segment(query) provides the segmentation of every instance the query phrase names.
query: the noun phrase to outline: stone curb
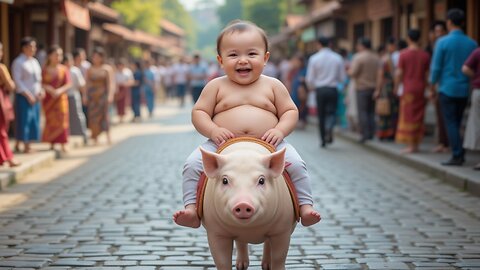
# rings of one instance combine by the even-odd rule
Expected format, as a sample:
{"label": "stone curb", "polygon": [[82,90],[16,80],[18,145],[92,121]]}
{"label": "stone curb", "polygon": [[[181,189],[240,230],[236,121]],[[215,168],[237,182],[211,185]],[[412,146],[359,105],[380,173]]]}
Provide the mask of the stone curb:
{"label": "stone curb", "polygon": [[[21,163],[19,167],[5,169],[0,171],[0,191],[3,191],[8,188],[8,186],[15,184],[28,174],[34,171],[51,165],[55,159],[62,159],[60,151],[56,150],[47,150],[45,151],[40,151],[35,153],[18,155],[18,159]],[[72,149],[78,148],[83,145],[83,139],[79,137],[73,136],[69,140],[68,147]]]}
{"label": "stone curb", "polygon": [[419,157],[408,155],[401,155],[395,150],[390,148],[386,145],[379,142],[369,141],[363,144],[358,143],[358,137],[351,133],[343,131],[336,131],[336,135],[341,138],[354,143],[379,154],[383,155],[431,175],[452,186],[476,196],[480,196],[480,182],[473,179],[469,176],[465,175],[460,172],[455,172],[447,170],[441,165],[434,161],[430,161]]}

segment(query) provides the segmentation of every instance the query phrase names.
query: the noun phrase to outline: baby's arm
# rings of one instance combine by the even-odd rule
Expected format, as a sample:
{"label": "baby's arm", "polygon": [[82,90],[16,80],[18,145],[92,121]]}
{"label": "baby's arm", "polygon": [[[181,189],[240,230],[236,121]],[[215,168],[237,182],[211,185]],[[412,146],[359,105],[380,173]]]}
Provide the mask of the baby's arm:
{"label": "baby's arm", "polygon": [[262,140],[276,146],[287,136],[295,129],[298,119],[298,110],[296,106],[291,98],[289,93],[285,86],[279,81],[275,79],[271,79],[273,92],[274,92],[274,105],[276,108],[279,121],[275,128],[269,130],[262,136]]}
{"label": "baby's arm", "polygon": [[192,111],[192,122],[198,132],[204,136],[213,140],[218,146],[227,140],[234,137],[234,134],[228,130],[217,125],[212,121],[214,114],[214,110],[217,103],[217,96],[219,87],[221,83],[222,78],[218,78],[211,81],[204,87],[198,100],[195,104]]}

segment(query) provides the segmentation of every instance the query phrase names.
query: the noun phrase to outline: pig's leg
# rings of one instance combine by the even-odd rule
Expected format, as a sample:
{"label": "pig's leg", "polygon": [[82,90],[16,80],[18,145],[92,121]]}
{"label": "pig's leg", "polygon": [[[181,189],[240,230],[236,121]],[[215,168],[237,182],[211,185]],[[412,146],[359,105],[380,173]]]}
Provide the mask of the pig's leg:
{"label": "pig's leg", "polygon": [[272,269],[271,266],[271,245],[269,240],[267,240],[264,242],[264,246],[262,260],[262,268],[263,270],[267,270]]}
{"label": "pig's leg", "polygon": [[248,244],[243,242],[235,241],[235,244],[237,249],[236,268],[237,269],[241,270],[245,270],[248,269],[249,263],[248,248]]}
{"label": "pig's leg", "polygon": [[232,270],[232,263],[233,243],[233,239],[217,235],[217,234],[207,232],[207,236],[210,249],[213,258],[217,269],[222,270]]}
{"label": "pig's leg", "polygon": [[271,257],[271,267],[270,269],[280,270],[285,269],[285,262],[287,257],[290,241],[290,231],[289,231],[282,234],[276,235],[270,238],[271,252],[270,251]]}

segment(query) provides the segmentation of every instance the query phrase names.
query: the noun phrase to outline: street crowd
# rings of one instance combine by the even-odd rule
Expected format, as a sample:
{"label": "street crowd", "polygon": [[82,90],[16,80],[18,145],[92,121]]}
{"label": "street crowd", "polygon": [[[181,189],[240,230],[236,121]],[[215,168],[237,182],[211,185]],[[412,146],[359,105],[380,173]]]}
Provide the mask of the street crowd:
{"label": "street crowd", "polygon": [[[187,89],[191,91],[195,101],[208,80],[221,74],[218,65],[205,63],[198,54],[173,61],[154,61],[153,59],[129,60],[122,58],[115,62],[108,58],[103,47],[95,47],[88,62],[86,52],[83,48],[77,48],[73,53],[64,53],[61,47],[54,45],[45,51],[40,45],[37,51],[37,43],[34,37],[25,37],[20,41],[21,53],[13,62],[10,71],[4,64],[0,64],[0,164],[6,163],[11,167],[18,166],[19,162],[14,159],[14,152],[30,153],[35,151],[30,144],[40,141],[50,143],[52,151],[56,145],[60,145],[62,153],[68,151],[66,146],[70,135],[82,136],[86,145],[90,143],[97,144],[99,135],[105,132],[107,143],[111,143],[110,129],[112,110],[116,113],[121,124],[130,108],[133,115],[132,122],[141,122],[141,107],[145,105],[151,118],[155,108],[156,93],[161,93],[169,98],[179,99],[180,106],[184,105]],[[13,152],[9,144],[9,129],[12,125],[15,142]],[[3,45],[0,43],[0,61],[3,54]]]}
{"label": "street crowd", "polygon": [[[361,144],[376,138],[382,141],[393,141],[406,145],[401,154],[417,153],[425,133],[425,112],[428,100],[435,106],[437,144],[432,152],[444,152],[451,151],[451,158],[441,165],[464,165],[466,149],[473,150],[480,150],[480,50],[475,42],[461,30],[466,17],[461,9],[448,10],[447,21],[437,21],[430,27],[428,46],[422,48],[419,42],[421,35],[419,30],[409,29],[406,40],[390,37],[385,44],[374,50],[370,39],[363,37],[356,42],[356,51],[353,55],[341,48],[337,52],[332,49],[332,38],[322,37],[318,39],[319,50],[308,58],[301,54],[295,55],[290,59],[281,61],[278,67],[265,67],[267,74],[274,74],[285,83],[300,111],[300,127],[305,126],[309,108],[315,107],[318,120],[321,147],[325,147],[333,141],[333,132],[335,124],[340,124],[359,134]],[[468,117],[463,117],[469,103]],[[476,164],[474,170],[480,170],[480,164]]]}
{"label": "street crowd", "polygon": [[[465,149],[480,150],[480,51],[476,42],[462,32],[465,16],[463,10],[453,9],[447,13],[447,21],[437,21],[430,27],[428,47],[422,48],[419,43],[421,32],[410,28],[406,40],[391,37],[385,44],[373,51],[371,41],[365,36],[356,42],[356,51],[353,55],[344,49],[332,50],[333,38],[319,37],[318,44],[319,50],[308,58],[300,53],[279,62],[273,60],[266,63],[262,74],[280,79],[287,88],[299,110],[299,128],[305,127],[310,107],[315,107],[318,120],[321,147],[325,147],[333,141],[334,125],[340,124],[359,134],[361,143],[376,138],[406,144],[403,154],[418,152],[425,132],[425,110],[429,99],[434,104],[436,115],[436,132],[438,145],[431,151],[438,152],[451,151],[453,156],[442,165],[462,165],[465,161]],[[95,48],[88,62],[85,50],[80,47],[71,53],[64,53],[59,46],[53,45],[46,51],[42,48],[37,49],[35,38],[26,37],[21,40],[22,53],[13,61],[10,71],[4,64],[0,64],[0,164],[17,165],[9,145],[8,131],[11,122],[14,130],[15,143],[14,151],[28,153],[32,151],[31,142],[41,141],[50,143],[52,148],[59,143],[62,151],[67,151],[66,144],[70,135],[82,136],[86,145],[91,139],[96,145],[99,134],[106,133],[107,142],[111,144],[110,129],[110,107],[114,107],[119,120],[123,123],[128,107],[133,113],[132,123],[141,121],[141,107],[144,103],[151,117],[154,111],[156,94],[162,93],[166,98],[176,98],[182,107],[185,103],[185,97],[190,91],[195,104],[207,82],[224,74],[216,62],[206,63],[197,52],[191,57],[181,57],[174,61],[149,59],[137,60],[122,58],[115,62],[109,59],[102,47]],[[469,104],[468,117],[463,116]],[[0,61],[3,47],[0,43]],[[473,168],[480,169],[480,163]],[[10,97],[14,92],[14,102]]]}

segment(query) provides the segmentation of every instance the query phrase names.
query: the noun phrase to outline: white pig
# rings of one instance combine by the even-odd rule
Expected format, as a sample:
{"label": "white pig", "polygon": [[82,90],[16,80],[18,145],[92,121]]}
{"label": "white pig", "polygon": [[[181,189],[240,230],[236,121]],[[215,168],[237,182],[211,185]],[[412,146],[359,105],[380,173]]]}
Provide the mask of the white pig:
{"label": "white pig", "polygon": [[232,262],[233,242],[235,241],[237,250],[236,269],[247,269],[249,265],[248,248],[248,243],[256,244],[264,243],[262,263],[262,269],[273,269],[278,270],[285,269],[285,263],[289,247],[290,237],[296,225],[293,205],[288,188],[283,177],[285,149],[272,153],[263,146],[252,142],[237,142],[227,147],[219,154],[209,152],[201,149],[203,161],[204,171],[208,179],[204,198],[202,224],[206,228],[209,246],[217,269],[232,269]]}

